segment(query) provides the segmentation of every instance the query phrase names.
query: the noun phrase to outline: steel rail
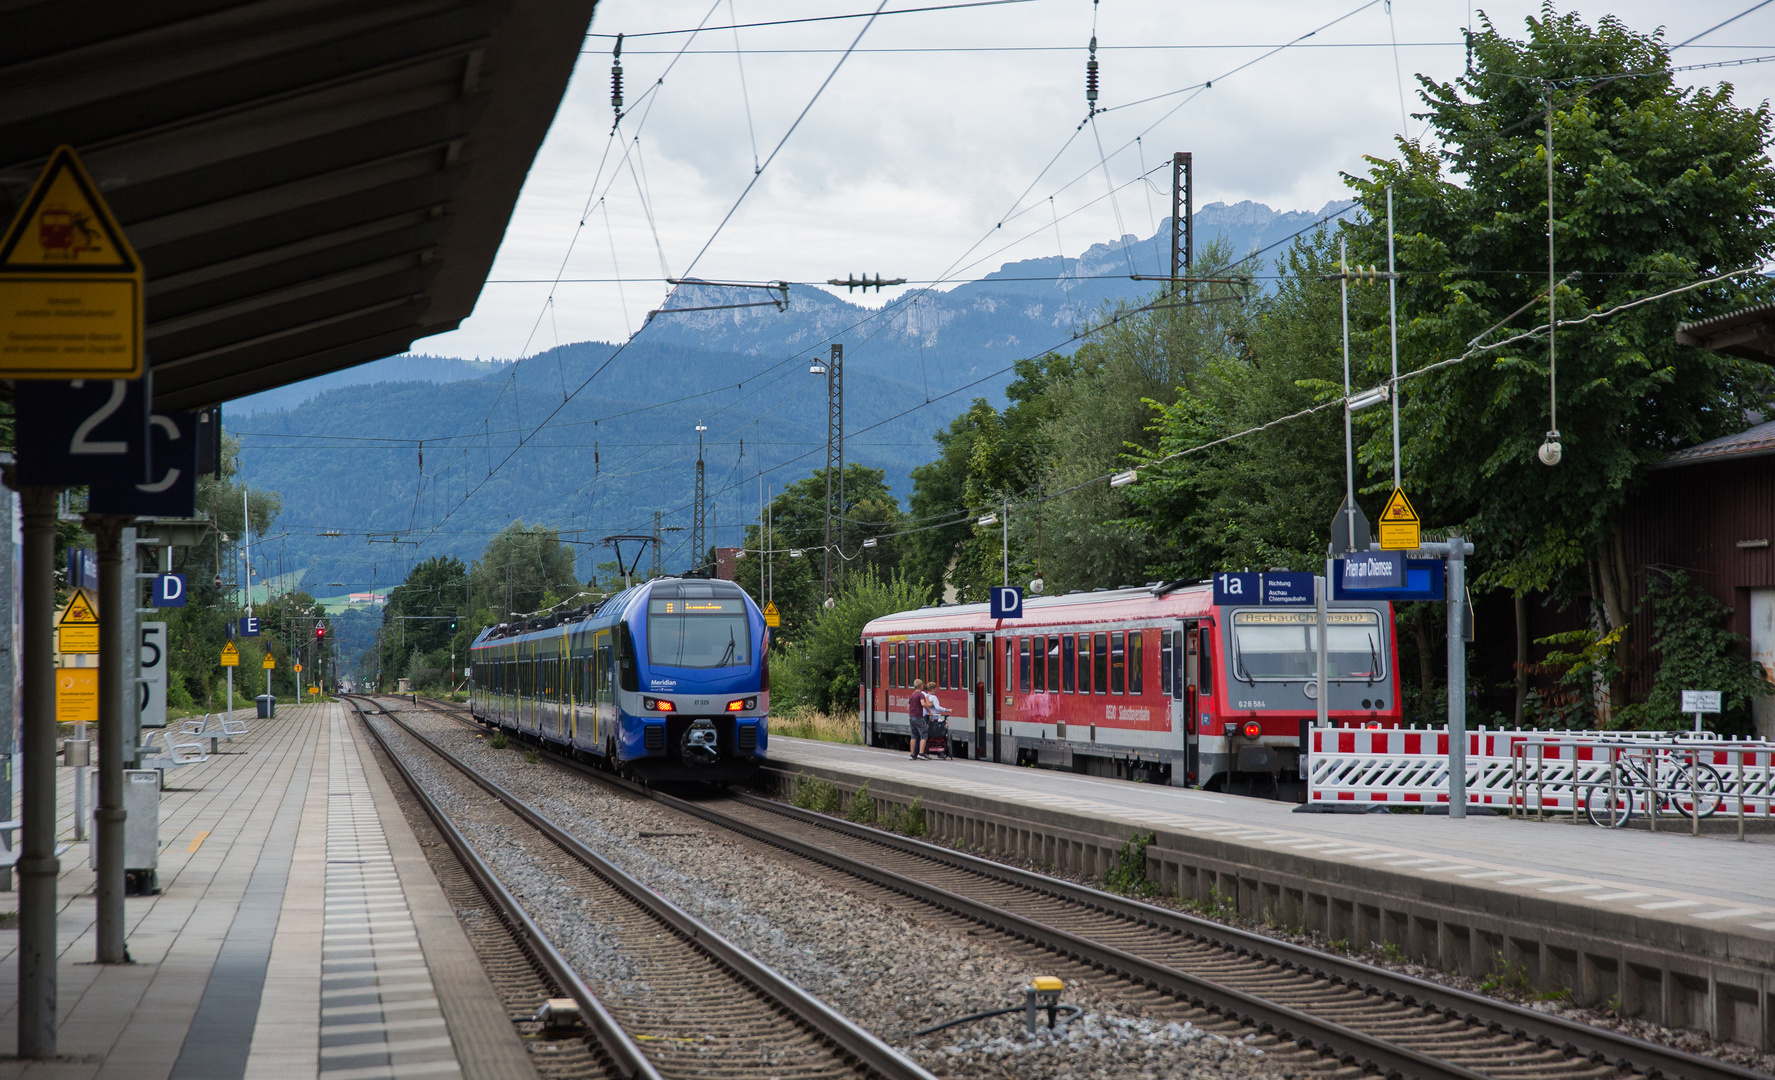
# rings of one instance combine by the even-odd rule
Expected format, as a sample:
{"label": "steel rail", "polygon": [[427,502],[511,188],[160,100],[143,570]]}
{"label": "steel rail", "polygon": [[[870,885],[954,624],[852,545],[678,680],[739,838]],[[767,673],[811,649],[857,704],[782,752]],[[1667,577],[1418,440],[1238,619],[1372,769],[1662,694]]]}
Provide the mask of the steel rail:
{"label": "steel rail", "polygon": [[939,1080],[921,1066],[788,980],[714,930],[622,870],[498,784],[478,772],[391,713],[384,711],[383,715],[589,869],[608,880],[629,899],[763,992],[785,1011],[827,1039],[866,1068],[889,1080]]}
{"label": "steel rail", "polygon": [[531,951],[551,979],[577,1003],[588,1028],[623,1077],[633,1080],[663,1080],[661,1075],[588,986],[470,844],[450,818],[429,795],[375,727],[364,719],[365,715],[355,696],[339,695],[352,705],[364,727],[376,740],[465,869]]}
{"label": "steel rail", "polygon": [[[1432,1013],[1577,1057],[1640,1073],[1652,1080],[1768,1080],[1767,1075],[1754,1070],[1390,970],[954,850],[744,793],[729,795],[749,806],[1072,903],[1281,967]],[[946,892],[839,853],[784,836],[553,753],[555,761],[729,829],[916,898],[920,889]],[[984,909],[990,906],[956,897]],[[901,888],[899,880],[917,887]]]}
{"label": "steel rail", "polygon": [[1280,1004],[918,880],[782,834],[772,832],[675,796],[642,788],[647,795],[662,804],[896,892],[1119,977],[1298,1045],[1395,1080],[1482,1080],[1486,1075],[1380,1039],[1362,1031]]}
{"label": "steel rail", "polygon": [[1605,1062],[1649,1076],[1694,1080],[1769,1080],[1768,1074],[1470,992],[1023,869],[745,793],[730,793],[730,797],[753,807],[1077,904],[1239,953],[1246,954],[1390,1000],[1394,1000],[1547,1047],[1558,1047],[1569,1055]]}

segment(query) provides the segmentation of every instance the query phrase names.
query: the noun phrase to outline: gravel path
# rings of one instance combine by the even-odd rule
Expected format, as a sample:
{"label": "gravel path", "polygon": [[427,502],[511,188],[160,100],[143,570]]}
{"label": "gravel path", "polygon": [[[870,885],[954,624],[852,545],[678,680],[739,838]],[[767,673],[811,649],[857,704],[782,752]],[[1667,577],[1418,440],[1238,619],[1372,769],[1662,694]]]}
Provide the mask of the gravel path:
{"label": "gravel path", "polygon": [[[1072,982],[1062,1000],[1086,1010],[1054,1037],[1044,1030],[1029,1041],[1017,1016],[970,1023],[918,1039],[913,1032],[954,1017],[1020,1002],[1019,986],[1056,969],[993,939],[914,923],[901,913],[756,853],[719,830],[546,764],[524,762],[520,744],[494,751],[483,735],[457,721],[412,708],[398,711],[401,719],[521,798],[615,863],[830,1005],[940,1075],[957,1078],[1174,1076],[1292,1080],[1294,1072],[1269,1061],[1259,1047],[1146,1015],[1139,1004],[1105,998],[1087,982]],[[590,921],[576,896],[541,872],[516,838],[457,818],[465,833],[575,966],[600,994],[639,989],[637,974],[613,939]],[[456,817],[486,795],[386,721],[371,719],[446,812]]]}

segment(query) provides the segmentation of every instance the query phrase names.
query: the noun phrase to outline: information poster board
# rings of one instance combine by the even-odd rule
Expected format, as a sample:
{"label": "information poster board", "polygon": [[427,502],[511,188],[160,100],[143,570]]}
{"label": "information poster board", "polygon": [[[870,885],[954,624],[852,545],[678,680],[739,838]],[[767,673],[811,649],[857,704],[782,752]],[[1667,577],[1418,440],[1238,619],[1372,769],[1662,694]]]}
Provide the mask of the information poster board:
{"label": "information poster board", "polygon": [[163,622],[142,622],[140,626],[140,655],[141,681],[139,685],[139,722],[141,727],[164,728],[167,723],[167,666],[166,658],[167,624]]}

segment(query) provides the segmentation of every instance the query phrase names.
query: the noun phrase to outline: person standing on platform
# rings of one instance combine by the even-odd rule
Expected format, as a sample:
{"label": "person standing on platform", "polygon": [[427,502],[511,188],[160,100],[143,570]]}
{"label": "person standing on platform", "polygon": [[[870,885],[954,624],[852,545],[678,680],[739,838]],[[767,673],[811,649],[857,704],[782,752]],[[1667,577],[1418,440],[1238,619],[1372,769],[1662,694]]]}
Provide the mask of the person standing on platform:
{"label": "person standing on platform", "polygon": [[924,692],[925,683],[921,680],[914,680],[908,704],[911,729],[911,759],[926,759],[925,751],[929,732],[927,713],[927,698]]}

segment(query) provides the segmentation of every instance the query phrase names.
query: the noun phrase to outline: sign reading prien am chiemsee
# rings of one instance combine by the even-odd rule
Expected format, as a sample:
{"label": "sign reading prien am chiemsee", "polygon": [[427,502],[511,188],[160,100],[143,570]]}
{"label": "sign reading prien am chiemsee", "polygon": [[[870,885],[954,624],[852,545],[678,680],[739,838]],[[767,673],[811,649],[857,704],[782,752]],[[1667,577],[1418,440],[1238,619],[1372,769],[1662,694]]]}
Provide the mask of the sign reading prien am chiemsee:
{"label": "sign reading prien am chiemsee", "polygon": [[0,242],[0,377],[33,379],[138,378],[143,366],[143,274],[140,261],[72,147],[58,147]]}

